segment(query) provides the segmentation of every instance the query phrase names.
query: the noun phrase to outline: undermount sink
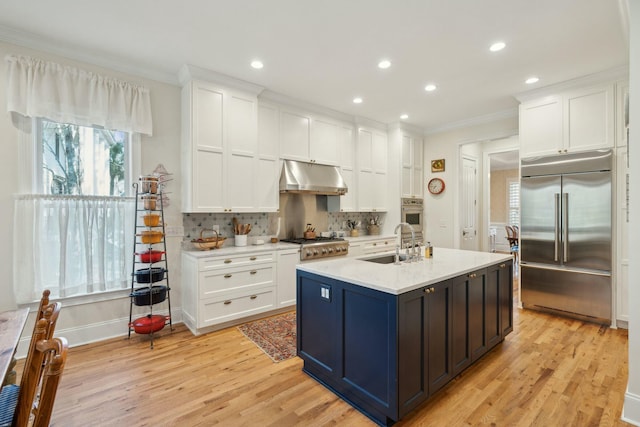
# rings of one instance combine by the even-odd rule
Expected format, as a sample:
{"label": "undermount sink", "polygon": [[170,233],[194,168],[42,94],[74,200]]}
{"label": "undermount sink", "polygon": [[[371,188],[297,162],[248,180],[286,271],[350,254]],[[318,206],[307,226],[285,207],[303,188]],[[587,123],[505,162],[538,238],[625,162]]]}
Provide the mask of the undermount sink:
{"label": "undermount sink", "polygon": [[[393,264],[395,261],[395,255],[391,254],[393,255],[386,255],[363,259],[363,261],[365,261],[383,264]],[[408,257],[402,253],[399,257],[400,262],[401,261],[405,261]]]}

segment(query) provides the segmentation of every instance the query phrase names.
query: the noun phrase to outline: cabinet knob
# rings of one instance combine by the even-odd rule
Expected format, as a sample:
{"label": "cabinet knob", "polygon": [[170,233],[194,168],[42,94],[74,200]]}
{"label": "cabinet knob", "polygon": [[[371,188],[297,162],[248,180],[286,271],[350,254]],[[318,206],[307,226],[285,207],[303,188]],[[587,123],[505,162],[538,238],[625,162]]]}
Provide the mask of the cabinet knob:
{"label": "cabinet knob", "polygon": [[502,263],[504,264],[500,264],[500,268],[505,268],[506,266],[506,264]]}
{"label": "cabinet knob", "polygon": [[470,278],[476,278],[477,276],[477,274],[475,273],[471,273],[467,276]]}
{"label": "cabinet knob", "polygon": [[249,274],[254,275],[258,273],[256,272],[258,271],[254,270],[249,272],[251,273]]}
{"label": "cabinet knob", "polygon": [[226,274],[225,273],[224,278],[231,278],[232,276],[232,274]]}
{"label": "cabinet knob", "polygon": [[254,261],[257,260],[257,257],[252,257],[251,256],[250,261]]}
{"label": "cabinet knob", "polygon": [[251,295],[250,298],[251,300],[255,300],[257,297],[257,295]]}
{"label": "cabinet knob", "polygon": [[225,259],[224,262],[226,264],[230,263],[233,261],[230,259]]}
{"label": "cabinet knob", "polygon": [[232,301],[230,300],[226,300],[225,302],[224,300],[224,305],[228,305],[232,303]]}

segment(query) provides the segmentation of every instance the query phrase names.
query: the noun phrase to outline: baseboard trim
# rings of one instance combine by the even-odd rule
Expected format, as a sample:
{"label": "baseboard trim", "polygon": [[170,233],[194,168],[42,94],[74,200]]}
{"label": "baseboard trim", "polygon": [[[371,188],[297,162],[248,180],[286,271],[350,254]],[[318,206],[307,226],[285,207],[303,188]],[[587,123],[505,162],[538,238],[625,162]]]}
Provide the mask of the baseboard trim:
{"label": "baseboard trim", "polygon": [[[113,338],[122,337],[126,336],[128,332],[127,327],[130,318],[125,317],[70,328],[62,329],[56,329],[55,336],[62,336],[67,339],[70,347],[74,347]],[[16,359],[25,358],[30,344],[31,336],[23,336],[20,340],[16,352]],[[180,307],[172,310],[172,324],[175,325],[182,322],[182,311]],[[164,315],[168,315],[168,310],[159,310],[154,314]]]}
{"label": "baseboard trim", "polygon": [[640,396],[629,392],[628,387],[625,396],[623,408],[621,419],[626,422],[632,424],[636,426],[640,426]]}

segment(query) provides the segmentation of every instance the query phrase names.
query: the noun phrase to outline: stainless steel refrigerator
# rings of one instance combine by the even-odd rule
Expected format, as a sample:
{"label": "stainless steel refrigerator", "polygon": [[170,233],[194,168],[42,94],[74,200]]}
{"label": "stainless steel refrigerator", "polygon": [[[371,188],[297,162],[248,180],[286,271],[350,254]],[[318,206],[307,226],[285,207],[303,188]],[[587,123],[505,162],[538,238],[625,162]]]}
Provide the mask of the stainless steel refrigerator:
{"label": "stainless steel refrigerator", "polygon": [[521,215],[520,240],[521,276],[521,299],[524,307],[565,315],[608,325],[611,321],[612,215],[612,172],[613,154],[611,150],[599,150],[590,152],[524,159],[521,164]]}

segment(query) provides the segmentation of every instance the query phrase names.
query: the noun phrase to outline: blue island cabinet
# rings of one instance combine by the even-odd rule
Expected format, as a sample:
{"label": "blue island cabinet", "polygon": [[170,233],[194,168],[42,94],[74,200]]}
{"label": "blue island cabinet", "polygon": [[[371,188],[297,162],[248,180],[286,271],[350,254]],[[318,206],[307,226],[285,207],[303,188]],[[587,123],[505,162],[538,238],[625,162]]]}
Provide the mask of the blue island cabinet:
{"label": "blue island cabinet", "polygon": [[512,330],[512,265],[506,262],[398,295],[387,293],[304,271],[297,270],[297,343],[298,355],[305,362],[302,370],[323,384],[380,425],[391,425],[419,406],[478,358],[503,340],[505,335]]}

